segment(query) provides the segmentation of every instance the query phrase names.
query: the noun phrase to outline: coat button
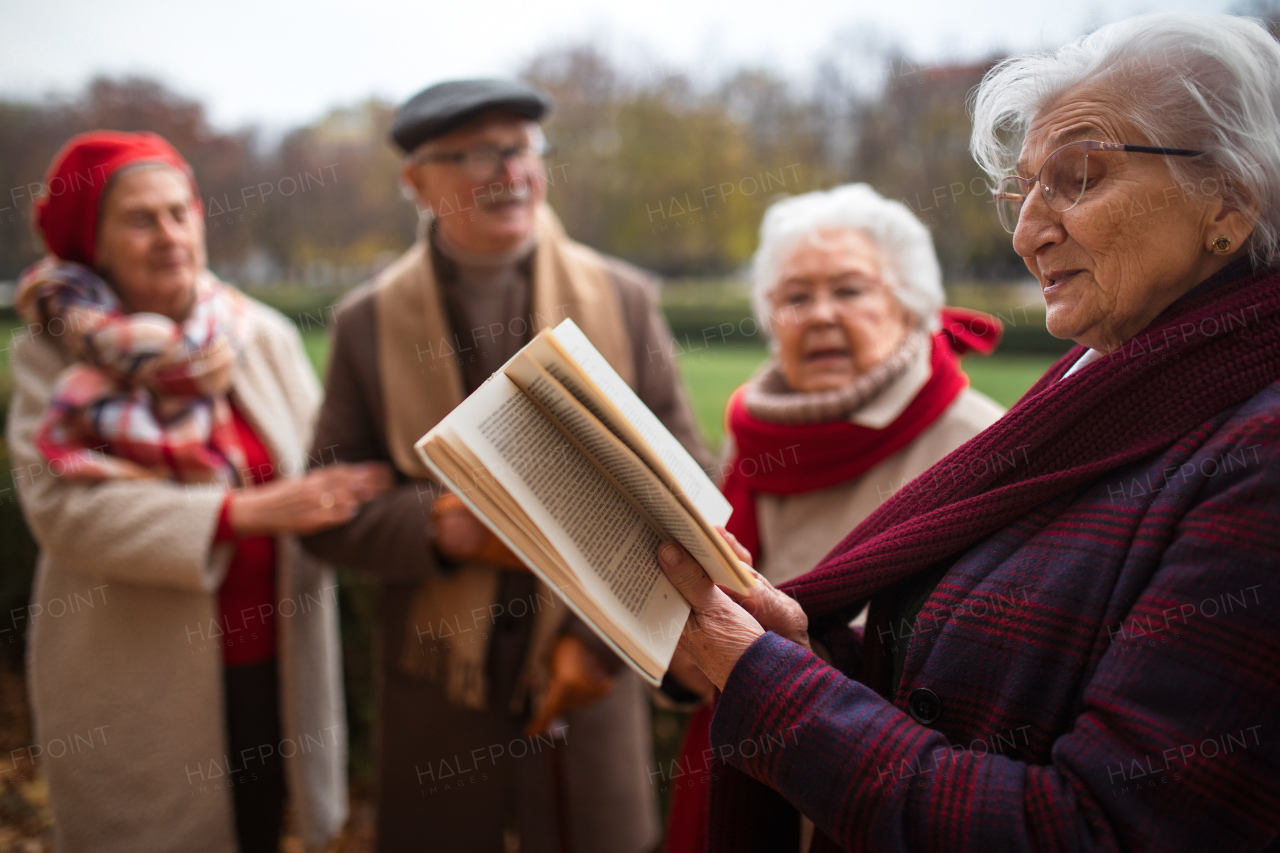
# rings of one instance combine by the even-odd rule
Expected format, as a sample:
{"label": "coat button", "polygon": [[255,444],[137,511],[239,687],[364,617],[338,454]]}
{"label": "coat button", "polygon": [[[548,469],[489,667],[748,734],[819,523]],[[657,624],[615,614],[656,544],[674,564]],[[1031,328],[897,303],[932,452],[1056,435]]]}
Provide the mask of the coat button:
{"label": "coat button", "polygon": [[908,695],[908,713],[915,721],[923,725],[928,725],[937,720],[941,713],[942,704],[937,694],[927,688],[916,688]]}

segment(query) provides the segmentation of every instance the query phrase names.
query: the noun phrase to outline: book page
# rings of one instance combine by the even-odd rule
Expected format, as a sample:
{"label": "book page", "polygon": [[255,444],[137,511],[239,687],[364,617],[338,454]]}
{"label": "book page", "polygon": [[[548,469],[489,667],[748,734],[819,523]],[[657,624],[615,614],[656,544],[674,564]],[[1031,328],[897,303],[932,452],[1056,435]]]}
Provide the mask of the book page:
{"label": "book page", "polygon": [[[550,332],[543,331],[501,370],[527,393],[545,376],[571,396],[574,404],[564,408],[575,411],[583,409],[646,466],[685,509],[700,532],[689,539],[674,528],[667,529],[691,552],[716,583],[746,593],[755,582],[714,528],[727,522],[732,507],[684,448],[611,367],[572,321],[567,319]],[[621,483],[623,477],[616,462],[610,464]],[[608,459],[587,451],[601,462]],[[572,348],[572,354],[560,343],[564,341]],[[659,495],[649,495],[660,503],[664,499]],[[646,503],[651,514],[656,510]]]}
{"label": "book page", "polygon": [[608,430],[549,373],[542,371],[536,380],[521,387],[579,448],[581,452],[595,462],[626,496],[630,498],[665,538],[680,542],[716,582],[731,586],[738,585],[735,578],[736,558],[723,553],[709,537],[719,534],[704,532],[696,520],[655,473],[619,439]]}
{"label": "book page", "polygon": [[689,606],[661,572],[655,555],[663,537],[614,487],[507,377],[497,373],[447,418],[453,440],[463,442],[491,478],[527,515],[529,520],[562,557],[582,589],[620,630],[666,669],[688,614]]}
{"label": "book page", "polygon": [[[669,472],[671,490],[680,492],[710,526],[723,526],[731,513],[731,507],[694,459],[609,364],[571,320],[560,323],[549,335],[541,335],[523,351],[504,370],[523,386],[522,360],[533,360],[553,376],[584,406],[661,476]],[[586,377],[579,377],[570,364],[574,364]]]}
{"label": "book page", "polygon": [[426,463],[454,492],[482,522],[538,576],[559,594],[563,601],[617,654],[651,684],[659,685],[667,664],[659,660],[616,627],[614,622],[583,589],[568,566],[519,506],[494,482],[477,458],[447,428],[433,432],[417,445]]}

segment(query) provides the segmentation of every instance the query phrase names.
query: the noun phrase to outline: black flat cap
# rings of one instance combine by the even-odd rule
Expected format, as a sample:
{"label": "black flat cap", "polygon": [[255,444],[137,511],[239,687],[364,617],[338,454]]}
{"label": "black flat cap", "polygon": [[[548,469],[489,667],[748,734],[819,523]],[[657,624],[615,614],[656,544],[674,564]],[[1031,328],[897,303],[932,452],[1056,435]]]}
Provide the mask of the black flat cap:
{"label": "black flat cap", "polygon": [[497,110],[508,111],[535,121],[540,120],[551,107],[550,97],[541,91],[514,81],[491,79],[447,81],[433,85],[415,95],[397,109],[391,124],[391,139],[407,154],[424,142],[459,127],[482,113]]}

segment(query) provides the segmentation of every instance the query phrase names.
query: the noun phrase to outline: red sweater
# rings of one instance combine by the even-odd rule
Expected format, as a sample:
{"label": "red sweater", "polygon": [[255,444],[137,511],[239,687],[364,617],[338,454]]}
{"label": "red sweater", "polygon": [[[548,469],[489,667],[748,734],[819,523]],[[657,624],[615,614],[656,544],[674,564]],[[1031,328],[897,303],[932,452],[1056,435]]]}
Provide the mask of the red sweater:
{"label": "red sweater", "polygon": [[[219,614],[225,667],[242,666],[274,659],[276,655],[276,543],[272,536],[236,537],[229,521],[230,492],[223,503],[214,542],[233,542],[235,549],[224,581],[219,591]],[[248,483],[261,484],[273,479],[274,467],[266,449],[242,414],[232,406],[234,422],[248,468],[244,473]]]}

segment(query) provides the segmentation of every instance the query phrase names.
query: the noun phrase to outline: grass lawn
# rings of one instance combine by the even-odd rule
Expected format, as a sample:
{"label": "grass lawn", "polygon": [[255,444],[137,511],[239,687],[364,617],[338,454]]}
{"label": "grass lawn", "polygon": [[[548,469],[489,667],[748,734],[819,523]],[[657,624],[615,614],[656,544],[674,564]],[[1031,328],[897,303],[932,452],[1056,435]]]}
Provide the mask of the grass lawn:
{"label": "grass lawn", "polygon": [[305,350],[323,383],[330,344],[327,329],[309,329],[300,332]]}
{"label": "grass lawn", "polygon": [[763,346],[739,345],[723,345],[717,347],[682,353],[679,357],[681,377],[689,394],[701,432],[711,447],[718,448],[722,442],[724,411],[731,393],[747,379],[751,377],[768,358],[768,349]]}
{"label": "grass lawn", "polygon": [[970,378],[972,387],[990,397],[1002,406],[1008,408],[1057,360],[1057,356],[1022,354],[997,354],[985,357],[972,355],[965,357],[962,362],[963,368]]}
{"label": "grass lawn", "polygon": [[0,407],[7,406],[8,400],[12,392],[12,379],[10,367],[10,354],[13,338],[21,334],[22,325],[18,320],[0,319]]}

